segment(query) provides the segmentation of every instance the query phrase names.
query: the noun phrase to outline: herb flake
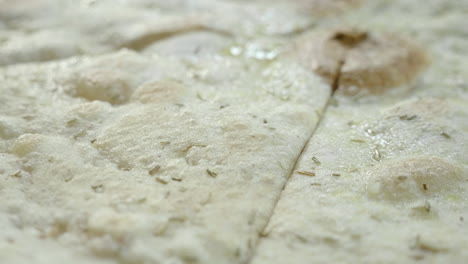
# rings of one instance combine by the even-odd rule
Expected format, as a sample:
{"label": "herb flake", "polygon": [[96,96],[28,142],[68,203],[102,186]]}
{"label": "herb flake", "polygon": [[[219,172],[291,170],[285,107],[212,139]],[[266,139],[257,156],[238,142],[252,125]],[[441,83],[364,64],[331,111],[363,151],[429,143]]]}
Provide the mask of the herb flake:
{"label": "herb flake", "polygon": [[157,177],[154,179],[160,183],[165,184],[166,184],[169,182],[165,179],[161,177]]}
{"label": "herb flake", "polygon": [[321,164],[321,163],[316,157],[312,157],[312,160],[317,164]]}
{"label": "herb flake", "polygon": [[305,171],[297,171],[297,173],[303,175],[312,177],[317,175],[313,172]]}
{"label": "herb flake", "polygon": [[208,169],[206,171],[208,175],[214,178],[218,177],[217,176],[217,173],[212,171]]}
{"label": "herb flake", "polygon": [[150,170],[147,172],[151,175],[154,175],[155,174],[159,171],[161,167],[160,165],[157,165],[155,166]]}
{"label": "herb flake", "polygon": [[186,148],[181,151],[185,153],[188,152],[190,150],[192,149],[190,148],[197,147],[207,147],[207,145],[201,144],[193,144],[186,147]]}
{"label": "herb flake", "polygon": [[380,162],[382,158],[382,156],[380,150],[379,151],[378,147],[375,147],[373,150],[372,159],[377,162]]}
{"label": "herb flake", "polygon": [[182,178],[180,176],[174,176],[170,178],[175,181],[180,181],[178,182],[182,181]]}
{"label": "herb flake", "polygon": [[442,136],[448,139],[452,138],[451,137],[450,135],[445,132],[442,132],[441,135]]}
{"label": "herb flake", "polygon": [[407,114],[399,116],[400,120],[405,120],[410,121],[415,119],[416,117],[417,119],[417,115],[405,115]]}
{"label": "herb flake", "polygon": [[95,184],[97,185],[92,185],[91,188],[94,192],[98,193],[102,193],[104,190],[104,185],[102,184]]}

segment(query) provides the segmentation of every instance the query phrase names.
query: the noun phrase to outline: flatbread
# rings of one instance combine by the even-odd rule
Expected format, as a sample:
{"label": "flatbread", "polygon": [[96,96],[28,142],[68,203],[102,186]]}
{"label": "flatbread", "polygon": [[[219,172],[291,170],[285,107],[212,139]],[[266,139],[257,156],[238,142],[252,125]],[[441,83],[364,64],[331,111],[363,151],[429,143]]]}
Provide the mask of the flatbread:
{"label": "flatbread", "polygon": [[467,147],[465,143],[468,113],[465,100],[430,98],[409,100],[392,106],[387,106],[378,100],[379,107],[361,106],[339,97],[337,107],[330,107],[320,127],[309,143],[284,191],[260,243],[253,263],[306,263],[312,260],[319,262],[404,263],[422,259],[429,263],[451,262],[458,263],[467,258],[465,249],[468,245],[467,232],[464,223],[468,209],[465,202],[468,197],[466,171]]}
{"label": "flatbread", "polygon": [[[331,1],[315,0],[311,3],[307,1],[263,1],[201,0],[197,1],[185,0],[172,1],[160,0],[118,1],[106,0],[61,1],[53,0],[2,0],[0,6],[0,65],[54,60],[79,55],[98,55],[115,51],[124,48],[140,51],[148,50],[153,53],[167,54],[168,45],[185,46],[179,42],[186,43],[197,42],[196,48],[192,52],[197,54],[205,52],[203,47],[207,46],[208,51],[218,54],[233,41],[248,41],[263,36],[285,37],[303,31],[317,23],[323,18],[342,13],[359,5],[360,0],[347,0]],[[169,44],[153,45],[165,40],[169,40]],[[179,39],[178,35],[187,35]],[[187,52],[185,49],[175,51]]]}
{"label": "flatbread", "polygon": [[238,263],[246,260],[256,242],[258,233],[266,223],[276,200],[298,156],[318,121],[320,112],[329,97],[330,90],[326,83],[297,64],[279,60],[268,63],[242,57],[206,57],[192,60],[161,56],[147,57],[127,50],[99,57],[78,57],[52,63],[19,65],[1,69],[2,91],[0,95],[0,135],[2,139],[1,155],[0,216],[2,228],[0,243],[0,263],[63,263],[108,263]]}
{"label": "flatbread", "polygon": [[[0,66],[0,95],[0,263],[8,263],[242,263],[414,263],[462,263],[468,258],[467,204],[467,85],[468,67],[462,55],[467,53],[465,25],[466,2],[431,1],[287,0],[173,0],[114,1],[0,0]],[[332,32],[323,43],[313,39],[323,32]],[[328,39],[338,43],[338,48],[327,46]],[[356,50],[355,43],[367,42]],[[325,47],[326,52],[312,53]]]}
{"label": "flatbread", "polygon": [[25,62],[44,61],[59,59],[82,54],[97,55],[125,48],[136,50],[141,50],[151,43],[180,33],[202,29],[206,19],[203,13],[198,15],[161,13],[157,8],[151,10],[114,3],[114,1],[103,4],[92,4],[85,1],[58,1],[36,0],[32,4],[27,1],[12,2],[7,0],[0,9],[0,15],[3,19],[5,29],[0,31],[2,42],[0,50],[0,65],[6,65]]}
{"label": "flatbread", "polygon": [[[369,5],[367,9],[352,14],[343,21],[359,21],[360,25],[377,30],[393,30],[413,32],[422,40],[433,40],[424,42],[432,57],[432,64],[417,81],[397,87],[379,96],[369,96],[367,91],[361,91],[354,95],[346,94],[338,90],[327,109],[318,129],[298,161],[295,171],[284,190],[255,253],[250,263],[412,263],[463,263],[467,260],[468,234],[466,223],[468,208],[465,201],[468,197],[467,164],[468,148],[466,144],[468,117],[465,78],[467,68],[462,58],[456,55],[461,47],[460,34],[453,34],[457,29],[452,25],[463,22],[463,16],[455,10],[459,6],[430,1],[428,9],[441,15],[429,15],[414,1],[391,2],[380,17],[373,14],[375,6]],[[401,7],[412,12],[411,23],[392,18],[397,16]],[[444,28],[427,27],[434,21],[444,21]]]}

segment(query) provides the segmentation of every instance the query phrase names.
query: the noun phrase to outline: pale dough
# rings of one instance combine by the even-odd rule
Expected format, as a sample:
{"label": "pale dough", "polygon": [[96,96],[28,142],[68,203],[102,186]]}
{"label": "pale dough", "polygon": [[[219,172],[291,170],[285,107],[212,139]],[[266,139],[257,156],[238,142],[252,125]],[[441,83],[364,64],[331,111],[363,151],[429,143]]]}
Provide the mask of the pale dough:
{"label": "pale dough", "polygon": [[[397,88],[380,96],[370,96],[365,93],[358,93],[353,96],[337,93],[332,100],[320,125],[301,157],[264,232],[251,262],[255,264],[284,263],[464,263],[468,260],[468,229],[466,223],[468,208],[468,147],[466,141],[468,131],[467,64],[461,54],[468,52],[462,34],[466,4],[458,2],[429,1],[423,4],[417,1],[379,1],[336,21],[337,24],[358,25],[374,30],[383,30],[411,34],[425,44],[432,58],[432,63],[417,81]],[[381,8],[381,15],[375,15],[376,8]],[[411,16],[402,16],[403,11],[410,12]],[[303,175],[304,171],[316,176]]]}
{"label": "pale dough", "polygon": [[192,60],[161,56],[147,57],[128,50],[99,57],[73,58],[57,62],[12,66],[0,70],[2,89],[0,96],[1,175],[0,190],[1,204],[0,263],[63,263],[64,259],[80,263],[238,263],[246,260],[258,238],[258,233],[266,223],[276,200],[300,152],[315,126],[330,94],[329,85],[295,63],[281,60],[265,63],[254,59],[212,56]]}
{"label": "pale dough", "polygon": [[[199,264],[334,263],[467,263],[468,259],[467,153],[468,109],[467,82],[468,66],[462,54],[467,54],[465,18],[468,8],[468,1],[422,1],[297,0],[251,1],[229,0],[81,0],[0,0],[0,101],[0,263]],[[371,33],[387,32],[414,39],[429,56],[428,68],[402,69],[396,55],[378,70],[380,42],[370,57],[366,48],[357,52],[369,61],[369,71],[383,73],[366,77],[379,80],[393,64],[392,72],[413,75],[385,87],[377,87],[381,80],[372,83],[375,95],[360,87],[347,94],[341,89],[331,96],[332,81],[321,78],[301,61],[311,55],[291,47],[317,32],[345,26],[363,28]]]}

